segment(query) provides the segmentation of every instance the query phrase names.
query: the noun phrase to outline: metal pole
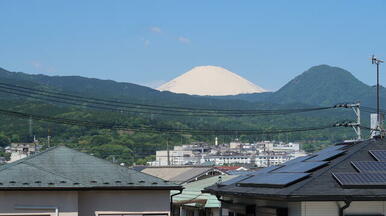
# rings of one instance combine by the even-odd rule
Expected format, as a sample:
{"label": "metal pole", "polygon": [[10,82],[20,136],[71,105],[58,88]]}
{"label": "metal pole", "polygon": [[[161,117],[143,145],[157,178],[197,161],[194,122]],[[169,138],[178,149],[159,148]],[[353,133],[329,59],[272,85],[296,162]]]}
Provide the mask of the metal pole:
{"label": "metal pole", "polygon": [[380,117],[380,106],[379,91],[379,62],[376,62],[377,68],[377,119],[379,130],[381,126],[380,123],[381,123],[380,120],[381,120]]}
{"label": "metal pole", "polygon": [[383,63],[384,61],[377,58],[373,55],[371,59],[372,60],[372,64],[376,64],[377,70],[377,104],[377,123],[376,127],[379,132],[379,134],[382,138],[382,131],[383,125],[381,124],[380,107],[380,95],[379,86],[380,88],[379,81],[379,67],[380,63]]}
{"label": "metal pole", "polygon": [[363,139],[361,137],[361,126],[360,128],[361,124],[361,120],[360,107],[360,103],[358,103],[357,110],[357,125],[358,123],[357,130],[358,140],[359,140]]}
{"label": "metal pole", "polygon": [[169,143],[169,136],[167,139],[167,165],[170,166],[170,158]]}

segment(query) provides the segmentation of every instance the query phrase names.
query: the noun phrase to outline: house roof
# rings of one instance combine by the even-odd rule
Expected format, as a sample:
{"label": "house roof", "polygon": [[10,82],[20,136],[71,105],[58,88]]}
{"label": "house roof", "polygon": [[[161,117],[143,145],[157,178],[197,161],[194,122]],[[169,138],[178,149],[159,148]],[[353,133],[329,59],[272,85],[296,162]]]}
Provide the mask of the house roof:
{"label": "house roof", "polygon": [[[219,180],[220,176],[222,181],[227,181],[237,176],[224,175],[216,176],[197,181],[186,184],[182,193],[177,195],[173,197],[173,202],[177,204],[182,203],[187,206],[199,207],[212,208],[218,208],[222,205],[215,196],[208,193],[202,193],[201,191],[206,187],[216,184]],[[178,191],[172,191],[171,194],[175,194]]]}
{"label": "house roof", "polygon": [[6,165],[0,166],[0,190],[39,190],[46,189],[50,190],[65,189],[169,189],[180,189],[181,187],[175,184],[166,181],[110,162],[63,146],[59,146],[48,149],[44,151]]}
{"label": "house roof", "polygon": [[162,179],[180,184],[182,184],[190,181],[194,179],[202,176],[207,175],[207,173],[215,171],[220,171],[212,167],[202,166],[162,166],[158,167],[149,167],[142,170],[141,172],[151,175],[155,176]]}
{"label": "house roof", "polygon": [[[386,140],[367,140],[362,142],[338,144],[313,154],[309,156],[301,157],[285,163],[283,165],[270,167],[256,171],[255,173],[236,178],[229,181],[206,188],[203,192],[209,192],[216,195],[235,196],[249,197],[259,199],[286,200],[344,200],[348,199],[355,200],[386,200],[386,168],[380,158],[374,157],[374,150],[379,150],[380,153],[386,153]],[[359,166],[364,166],[363,164],[372,165],[366,169],[358,169]]]}

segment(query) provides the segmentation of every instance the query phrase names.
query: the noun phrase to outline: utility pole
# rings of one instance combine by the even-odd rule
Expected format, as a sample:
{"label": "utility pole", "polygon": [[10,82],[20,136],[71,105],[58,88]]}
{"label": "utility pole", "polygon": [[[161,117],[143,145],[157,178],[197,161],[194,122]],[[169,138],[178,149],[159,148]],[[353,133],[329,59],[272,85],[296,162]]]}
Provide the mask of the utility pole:
{"label": "utility pole", "polygon": [[29,122],[29,135],[31,139],[32,137],[32,118],[30,115]]}
{"label": "utility pole", "polygon": [[355,125],[354,123],[352,126],[357,135],[357,140],[361,140],[362,139],[361,134],[361,123],[360,108],[360,104],[359,102],[355,104],[349,104],[353,110],[356,115],[357,120]]}
{"label": "utility pole", "polygon": [[167,139],[167,144],[166,142],[167,146],[167,165],[170,166],[170,157],[169,142],[169,136]]}
{"label": "utility pole", "polygon": [[51,140],[50,132],[50,128],[48,128],[48,132],[47,141],[47,146],[50,147],[50,138]]}
{"label": "utility pole", "polygon": [[376,89],[377,95],[377,129],[379,132],[379,134],[382,138],[382,132],[383,126],[381,121],[380,110],[380,94],[379,87],[380,89],[379,80],[379,67],[380,63],[384,63],[384,61],[377,58],[373,55],[371,59],[372,63],[376,65],[377,79],[377,86],[376,84],[377,91]]}
{"label": "utility pole", "polygon": [[358,103],[348,104],[339,104],[334,106],[337,108],[352,108],[356,116],[356,122],[353,122],[341,124],[337,124],[336,126],[352,127],[354,130],[357,136],[357,140],[362,140],[361,131],[361,119],[360,106],[360,102],[356,102]]}

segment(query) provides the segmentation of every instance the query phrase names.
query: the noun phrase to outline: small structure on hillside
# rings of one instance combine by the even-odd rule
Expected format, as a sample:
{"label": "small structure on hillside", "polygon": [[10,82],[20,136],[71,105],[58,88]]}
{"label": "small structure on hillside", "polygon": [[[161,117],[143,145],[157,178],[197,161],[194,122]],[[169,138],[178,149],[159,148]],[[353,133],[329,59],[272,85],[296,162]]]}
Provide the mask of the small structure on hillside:
{"label": "small structure on hillside", "polygon": [[5,152],[9,153],[11,154],[10,159],[10,160],[6,162],[10,163],[19,160],[26,157],[34,154],[39,151],[41,147],[37,141],[36,141],[32,143],[11,143],[11,145],[6,147],[5,148]]}

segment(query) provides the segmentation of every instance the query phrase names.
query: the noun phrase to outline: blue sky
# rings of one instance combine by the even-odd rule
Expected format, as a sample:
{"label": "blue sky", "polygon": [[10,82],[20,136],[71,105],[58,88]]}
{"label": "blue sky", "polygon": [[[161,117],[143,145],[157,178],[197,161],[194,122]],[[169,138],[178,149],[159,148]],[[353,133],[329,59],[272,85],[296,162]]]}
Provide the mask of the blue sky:
{"label": "blue sky", "polygon": [[[167,81],[185,72],[195,66],[204,65],[215,65],[224,67],[269,90],[276,90],[293,78],[314,65],[328,64],[345,68],[367,84],[374,84],[375,80],[374,68],[368,59],[373,53],[386,60],[386,1],[325,0],[321,1],[258,1],[198,0],[190,1],[104,0],[80,1],[64,0],[60,1],[44,0],[0,0],[0,67],[10,70],[51,75],[76,75],[121,81],[153,86],[163,81]],[[385,63],[381,83],[386,84],[386,65]]]}

